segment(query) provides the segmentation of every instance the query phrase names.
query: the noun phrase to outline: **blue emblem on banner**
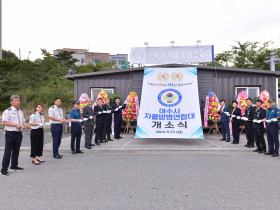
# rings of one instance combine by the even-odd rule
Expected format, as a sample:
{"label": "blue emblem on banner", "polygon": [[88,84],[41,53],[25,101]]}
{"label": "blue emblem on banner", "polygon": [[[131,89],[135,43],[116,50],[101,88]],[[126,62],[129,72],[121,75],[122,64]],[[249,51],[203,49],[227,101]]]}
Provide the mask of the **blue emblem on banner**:
{"label": "blue emblem on banner", "polygon": [[177,90],[173,89],[166,89],[162,91],[158,94],[158,100],[161,105],[168,107],[173,107],[177,105],[181,102],[182,98],[182,97],[181,93]]}

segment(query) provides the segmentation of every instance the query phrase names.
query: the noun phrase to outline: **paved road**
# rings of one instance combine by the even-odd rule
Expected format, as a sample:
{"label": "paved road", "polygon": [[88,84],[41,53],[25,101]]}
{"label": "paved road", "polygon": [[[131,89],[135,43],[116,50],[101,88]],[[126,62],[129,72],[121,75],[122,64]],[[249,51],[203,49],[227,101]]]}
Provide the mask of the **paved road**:
{"label": "paved road", "polygon": [[230,151],[182,151],[170,152],[164,151],[142,152],[105,152],[88,151],[81,155],[73,155],[65,152],[63,160],[56,160],[51,158],[50,154],[45,154],[46,163],[39,166],[31,165],[27,152],[21,152],[21,166],[26,167],[24,172],[12,172],[9,177],[0,177],[0,197],[1,209],[128,209],[251,209],[279,209],[279,195],[280,159],[268,157],[250,152]]}
{"label": "paved road", "polygon": [[[207,135],[204,140],[180,139],[134,139],[132,134],[124,134],[124,139],[104,144],[89,151],[84,149],[85,154],[72,155],[69,148],[70,140],[69,135],[63,138],[60,151],[64,156],[62,160],[53,159],[51,153],[51,143],[46,143],[44,149],[44,158],[47,162],[39,166],[32,165],[29,156],[29,147],[23,147],[20,156],[20,165],[26,169],[22,172],[11,172],[9,177],[0,176],[0,209],[113,209],[196,209],[279,209],[279,196],[280,158],[274,158],[252,152],[253,149],[243,148],[246,141],[244,133],[241,137],[241,143],[237,145],[219,141],[220,136],[216,134]],[[0,147],[0,159],[3,155],[3,148]]]}
{"label": "paved road", "polygon": [[[23,134],[22,147],[30,147],[30,130],[23,130]],[[49,129],[45,129],[44,135],[45,139],[44,137],[44,142],[47,143],[52,141],[52,137],[51,133]],[[4,147],[5,143],[4,129],[0,129],[0,147]],[[65,133],[64,132],[63,137],[69,137],[70,135],[69,133]]]}

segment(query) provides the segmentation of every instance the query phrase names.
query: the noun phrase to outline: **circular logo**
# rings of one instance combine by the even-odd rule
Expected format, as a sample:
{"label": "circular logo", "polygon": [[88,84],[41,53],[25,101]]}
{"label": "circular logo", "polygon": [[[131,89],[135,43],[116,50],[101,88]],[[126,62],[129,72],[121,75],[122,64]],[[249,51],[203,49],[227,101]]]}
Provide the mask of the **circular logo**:
{"label": "circular logo", "polygon": [[161,105],[168,107],[173,107],[177,105],[181,102],[182,98],[182,97],[181,93],[177,90],[173,89],[166,89],[162,91],[158,94],[158,100]]}

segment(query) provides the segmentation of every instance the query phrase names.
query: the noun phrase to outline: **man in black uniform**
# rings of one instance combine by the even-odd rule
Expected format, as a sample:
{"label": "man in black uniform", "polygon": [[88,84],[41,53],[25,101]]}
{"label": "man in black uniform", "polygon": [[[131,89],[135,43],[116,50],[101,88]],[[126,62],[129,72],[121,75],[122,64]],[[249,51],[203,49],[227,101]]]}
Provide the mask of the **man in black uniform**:
{"label": "man in black uniform", "polygon": [[252,126],[254,130],[255,139],[257,147],[257,149],[253,151],[255,152],[264,153],[266,152],[266,146],[264,136],[264,126],[263,122],[265,121],[266,115],[266,110],[261,107],[262,103],[262,100],[258,99],[256,103],[256,109],[254,113],[253,120],[253,126]]}
{"label": "man in black uniform", "polygon": [[[104,115],[104,121],[103,136],[103,140],[108,141],[106,142],[111,141],[115,141],[110,138],[112,122],[112,107],[110,105],[110,100],[107,96],[107,98],[105,98],[105,104],[101,107],[107,112]],[[107,135],[107,140],[106,138]]]}
{"label": "man in black uniform", "polygon": [[122,105],[120,103],[120,98],[117,98],[115,99],[115,103],[112,107],[114,115],[114,135],[115,139],[119,139],[123,137],[120,136],[121,127],[122,123],[122,109],[125,109],[126,106],[126,100],[124,105]]}
{"label": "man in black uniform", "polygon": [[243,119],[245,122],[245,133],[246,131],[247,144],[243,146],[250,148],[253,148],[254,146],[254,131],[252,126],[253,124],[253,119],[254,113],[256,108],[252,106],[252,99],[250,98],[248,98],[246,99],[247,107],[245,111],[245,114],[243,118]]}
{"label": "man in black uniform", "polygon": [[93,129],[94,125],[94,113],[92,107],[92,99],[90,98],[88,99],[87,100],[87,104],[83,109],[83,117],[87,119],[84,123],[85,131],[85,148],[89,149],[93,148],[91,147],[96,145],[94,144],[92,144]]}
{"label": "man in black uniform", "polygon": [[103,112],[105,112],[102,108],[102,99],[100,98],[97,99],[97,104],[94,108],[94,113],[96,116],[96,128],[95,143],[96,145],[100,145],[100,143],[105,143],[105,140],[104,142],[102,137],[103,135],[104,120],[104,116]]}

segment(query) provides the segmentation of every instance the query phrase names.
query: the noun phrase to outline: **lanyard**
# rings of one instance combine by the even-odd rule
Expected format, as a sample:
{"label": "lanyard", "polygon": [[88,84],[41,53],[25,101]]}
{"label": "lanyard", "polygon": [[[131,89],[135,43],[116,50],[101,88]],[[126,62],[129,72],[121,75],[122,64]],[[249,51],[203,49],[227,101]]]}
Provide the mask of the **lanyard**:
{"label": "lanyard", "polygon": [[18,111],[18,110],[17,108],[17,113],[19,124],[20,126],[21,124],[19,116]]}

